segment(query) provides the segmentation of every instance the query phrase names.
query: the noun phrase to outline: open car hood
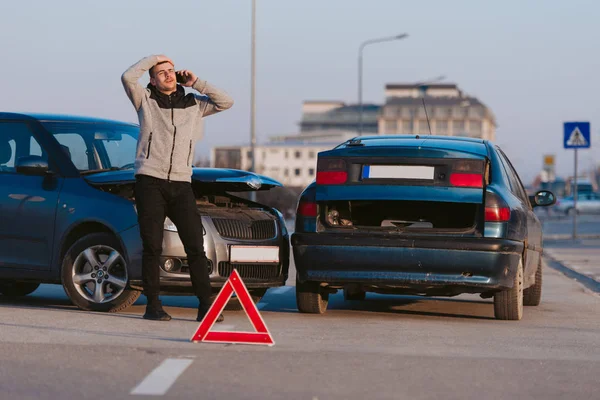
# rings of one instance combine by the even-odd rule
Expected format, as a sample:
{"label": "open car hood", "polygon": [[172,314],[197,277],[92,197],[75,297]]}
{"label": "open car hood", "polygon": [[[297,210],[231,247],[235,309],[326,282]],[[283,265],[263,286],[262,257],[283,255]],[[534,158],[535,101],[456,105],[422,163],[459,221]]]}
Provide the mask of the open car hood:
{"label": "open car hood", "polygon": [[[223,191],[238,192],[264,190],[268,190],[274,187],[279,187],[283,186],[280,182],[268,177],[243,170],[212,168],[193,168],[192,180],[194,184],[198,184],[207,190],[216,191]],[[134,170],[130,169],[128,170],[99,172],[99,173],[87,175],[83,178],[93,185],[109,185],[130,184],[135,182]]]}

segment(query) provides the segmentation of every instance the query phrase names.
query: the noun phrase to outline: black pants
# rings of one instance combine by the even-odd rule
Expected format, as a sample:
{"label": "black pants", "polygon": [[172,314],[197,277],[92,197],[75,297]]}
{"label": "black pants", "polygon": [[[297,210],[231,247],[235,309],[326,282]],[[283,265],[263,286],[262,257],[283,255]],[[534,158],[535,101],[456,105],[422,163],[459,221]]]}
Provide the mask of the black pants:
{"label": "black pants", "polygon": [[189,182],[174,182],[143,175],[136,176],[135,195],[141,238],[143,243],[142,274],[144,293],[148,300],[149,304],[158,300],[160,285],[159,279],[160,257],[162,253],[163,236],[165,216],[168,216],[175,225],[187,255],[193,289],[200,302],[200,307],[206,308],[210,307],[211,288],[203,240],[203,230],[201,218],[198,212],[192,187]]}

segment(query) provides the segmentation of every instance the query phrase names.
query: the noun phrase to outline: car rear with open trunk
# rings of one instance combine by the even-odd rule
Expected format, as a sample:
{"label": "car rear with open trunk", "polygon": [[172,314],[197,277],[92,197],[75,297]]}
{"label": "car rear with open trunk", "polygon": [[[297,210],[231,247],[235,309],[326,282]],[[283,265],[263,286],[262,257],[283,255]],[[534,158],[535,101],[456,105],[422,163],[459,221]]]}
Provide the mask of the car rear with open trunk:
{"label": "car rear with open trunk", "polygon": [[[509,183],[497,150],[486,141],[462,138],[405,136],[389,137],[358,137],[331,150],[319,153],[316,182],[307,187],[299,199],[296,231],[292,237],[293,252],[298,275],[298,302],[302,312],[325,312],[327,294],[343,289],[347,299],[362,299],[367,292],[452,296],[463,293],[481,293],[486,298],[513,287],[523,255],[528,253],[525,246],[528,220],[535,226],[530,206],[506,189]],[[529,230],[539,237],[528,260],[537,264],[541,247],[541,233],[534,228]],[[531,284],[535,279],[528,268],[524,283]]]}

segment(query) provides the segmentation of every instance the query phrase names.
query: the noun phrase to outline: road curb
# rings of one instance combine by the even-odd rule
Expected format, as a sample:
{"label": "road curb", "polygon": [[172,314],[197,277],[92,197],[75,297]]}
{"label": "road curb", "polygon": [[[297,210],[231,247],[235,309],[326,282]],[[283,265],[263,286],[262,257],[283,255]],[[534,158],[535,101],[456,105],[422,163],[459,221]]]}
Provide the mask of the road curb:
{"label": "road curb", "polygon": [[568,277],[573,279],[577,281],[589,289],[597,293],[600,293],[600,282],[596,281],[596,280],[578,272],[566,266],[548,254],[544,254],[544,258],[545,258],[548,266],[562,273]]}

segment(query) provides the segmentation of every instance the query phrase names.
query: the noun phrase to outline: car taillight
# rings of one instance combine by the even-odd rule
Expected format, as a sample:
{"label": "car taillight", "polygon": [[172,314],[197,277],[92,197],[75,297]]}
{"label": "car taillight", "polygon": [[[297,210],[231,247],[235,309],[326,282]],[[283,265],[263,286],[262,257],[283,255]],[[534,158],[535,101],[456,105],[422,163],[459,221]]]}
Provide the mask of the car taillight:
{"label": "car taillight", "polygon": [[510,220],[511,214],[511,210],[503,199],[497,194],[491,191],[487,191],[485,201],[485,222],[506,222]]}
{"label": "car taillight", "polygon": [[340,159],[336,159],[320,158],[317,163],[316,184],[331,185],[342,184],[346,182],[348,177],[345,160]]}
{"label": "car taillight", "polygon": [[483,188],[483,174],[459,173],[450,173],[450,182],[451,186],[464,187]]}
{"label": "car taillight", "polygon": [[347,172],[343,171],[324,171],[320,172],[317,172],[316,181],[317,184],[344,184],[347,180]]}
{"label": "car taillight", "polygon": [[510,208],[485,207],[485,222],[505,222],[510,220]]}
{"label": "car taillight", "polygon": [[297,213],[299,216],[306,217],[316,217],[317,215],[317,205],[315,202],[301,201],[300,201],[298,205]]}

